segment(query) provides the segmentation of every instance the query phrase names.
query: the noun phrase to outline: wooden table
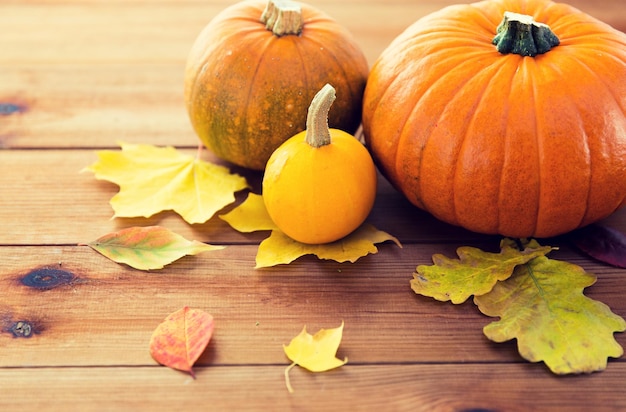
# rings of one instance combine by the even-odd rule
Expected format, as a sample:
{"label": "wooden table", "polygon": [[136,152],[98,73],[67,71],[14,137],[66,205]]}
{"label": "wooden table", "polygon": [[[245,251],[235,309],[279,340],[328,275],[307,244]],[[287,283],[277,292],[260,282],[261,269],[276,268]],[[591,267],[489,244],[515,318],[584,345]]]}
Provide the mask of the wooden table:
{"label": "wooden table", "polygon": [[[113,219],[109,201],[119,188],[80,171],[96,160],[95,150],[117,147],[117,141],[170,145],[193,153],[197,144],[183,105],[182,86],[185,57],[199,30],[232,0],[141,1],[56,0],[44,1],[4,1],[0,2],[0,241],[0,409],[5,411],[56,410],[435,410],[439,411],[586,410],[626,410],[626,359],[612,359],[604,372],[581,376],[556,377],[542,364],[523,362],[513,342],[498,344],[486,340],[481,328],[491,322],[470,303],[457,306],[417,296],[408,285],[417,264],[429,264],[433,252],[452,256],[461,245],[497,246],[499,238],[474,234],[443,224],[412,207],[383,180],[370,223],[400,238],[402,249],[391,243],[381,245],[380,252],[348,265],[305,257],[288,266],[254,270],[257,245],[267,234],[240,235],[219,219],[190,227],[172,212],[145,219]],[[160,224],[188,238],[229,246],[225,250],[182,259],[161,271],[143,272],[110,261],[82,244],[124,227]],[[314,3],[351,29],[370,62],[411,22],[453,0],[408,1],[320,0]],[[151,333],[166,315],[186,305],[205,310],[215,317],[216,333],[195,368],[197,378],[156,364],[148,352]],[[285,389],[283,370],[289,363],[281,348],[306,325],[309,331],[338,326],[344,320],[344,336],[338,355],[350,358],[347,366],[317,375],[296,367],[291,372],[293,395]],[[561,249],[550,256],[576,263],[599,277],[586,294],[609,305],[616,314],[626,318],[626,271],[605,266],[554,240]],[[575,5],[625,31],[626,21],[623,0],[571,0]],[[76,277],[69,283],[53,289],[36,289],[21,282],[31,271],[43,268],[61,269]],[[14,337],[11,330],[19,320],[33,324],[31,337]],[[626,209],[606,219],[611,226],[626,232]],[[615,336],[626,347],[626,333]]]}

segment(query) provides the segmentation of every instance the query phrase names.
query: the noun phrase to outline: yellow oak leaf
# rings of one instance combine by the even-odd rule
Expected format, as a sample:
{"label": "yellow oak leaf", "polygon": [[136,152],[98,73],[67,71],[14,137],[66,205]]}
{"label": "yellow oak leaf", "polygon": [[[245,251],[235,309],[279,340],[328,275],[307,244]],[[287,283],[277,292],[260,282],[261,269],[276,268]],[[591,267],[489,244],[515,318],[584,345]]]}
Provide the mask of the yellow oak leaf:
{"label": "yellow oak leaf", "polygon": [[283,264],[288,264],[300,257],[307,255],[314,255],[321,259],[334,260],[338,262],[354,262],[365,255],[379,252],[375,244],[392,241],[401,248],[402,246],[398,239],[387,233],[379,230],[371,225],[366,223],[346,237],[332,243],[317,245],[306,244],[293,240],[278,229],[269,216],[267,212],[261,195],[250,193],[243,203],[228,213],[219,217],[228,222],[234,229],[245,233],[254,231],[271,230],[271,235],[260,243],[256,258],[256,268],[268,267]]}
{"label": "yellow oak leaf", "polygon": [[539,256],[525,264],[516,267],[512,277],[502,282],[498,282],[490,293],[473,298],[481,312],[488,316],[501,318],[485,327],[484,332],[489,339],[499,343],[516,338],[520,355],[531,362],[544,362],[554,374],[588,373],[605,369],[608,357],[621,357],[624,349],[614,340],[614,333],[626,331],[626,321],[612,312],[605,304],[586,297],[583,293],[584,288],[592,285],[596,280],[595,276],[589,274],[576,265]]}
{"label": "yellow oak leaf", "polygon": [[245,178],[232,173],[226,168],[182,153],[173,147],[157,147],[150,145],[121,143],[121,151],[104,150],[97,152],[99,160],[85,169],[94,173],[97,179],[109,181],[118,185],[121,190],[109,201],[115,213],[113,217],[149,217],[162,211],[171,210],[177,213],[188,223],[203,223],[210,219],[216,212],[235,201],[234,193],[247,188],[248,184]]}
{"label": "yellow oak leaf", "polygon": [[505,239],[500,243],[501,251],[497,253],[484,252],[480,249],[471,247],[461,247],[457,249],[458,259],[451,259],[436,253],[432,258],[434,265],[421,265],[417,267],[411,282],[411,288],[415,293],[431,297],[440,301],[450,301],[455,304],[464,303],[471,295],[478,296],[490,292],[496,283],[510,277],[517,265],[523,264],[539,256],[543,256],[550,252],[553,248],[536,244],[527,245],[523,250],[519,250],[511,239]]}
{"label": "yellow oak leaf", "polygon": [[347,363],[348,359],[346,356],[343,360],[336,358],[336,353],[341,342],[344,324],[343,321],[339,327],[330,329],[321,329],[314,336],[308,333],[305,326],[300,334],[293,338],[289,345],[283,345],[284,351],[286,355],[292,362],[285,370],[285,378],[287,387],[290,393],[293,391],[289,378],[289,372],[294,366],[298,365],[312,372],[322,372],[339,367]]}

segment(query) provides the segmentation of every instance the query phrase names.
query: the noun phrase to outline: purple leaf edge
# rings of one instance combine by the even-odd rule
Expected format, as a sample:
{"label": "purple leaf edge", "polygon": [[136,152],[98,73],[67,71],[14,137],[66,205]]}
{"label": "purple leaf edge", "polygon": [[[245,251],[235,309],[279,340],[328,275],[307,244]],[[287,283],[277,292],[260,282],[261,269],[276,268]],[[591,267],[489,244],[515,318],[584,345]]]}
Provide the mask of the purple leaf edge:
{"label": "purple leaf edge", "polygon": [[626,268],[626,234],[613,228],[599,224],[593,224],[573,231],[567,236],[569,241],[578,249],[582,252],[599,261],[618,268]]}

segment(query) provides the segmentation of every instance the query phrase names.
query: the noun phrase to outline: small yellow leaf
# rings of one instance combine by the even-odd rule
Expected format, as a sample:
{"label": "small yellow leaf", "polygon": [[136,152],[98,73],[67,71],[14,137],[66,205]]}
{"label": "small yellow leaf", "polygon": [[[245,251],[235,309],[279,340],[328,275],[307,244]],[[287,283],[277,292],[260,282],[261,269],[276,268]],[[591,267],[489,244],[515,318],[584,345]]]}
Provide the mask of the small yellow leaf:
{"label": "small yellow leaf", "polygon": [[343,360],[336,358],[336,353],[341,342],[344,322],[338,328],[328,329],[322,329],[314,335],[308,333],[305,326],[299,335],[293,338],[288,346],[283,345],[284,351],[286,355],[293,363],[286,368],[285,373],[286,383],[290,392],[293,392],[289,379],[288,371],[296,365],[298,365],[312,372],[322,372],[339,367],[347,363],[347,357]]}
{"label": "small yellow leaf", "polygon": [[354,262],[370,253],[377,253],[378,249],[375,244],[387,241],[392,241],[402,248],[399,240],[383,231],[378,230],[370,224],[364,224],[349,236],[332,243],[317,245],[313,245],[297,242],[278,230],[272,231],[271,236],[260,243],[256,259],[256,268],[261,268],[290,263],[301,256],[312,254],[321,259],[334,260],[338,262]]}
{"label": "small yellow leaf", "polygon": [[228,213],[218,216],[236,230],[243,233],[247,233],[256,231],[271,230],[278,229],[270,217],[265,207],[262,196],[253,193],[249,193],[245,201]]}
{"label": "small yellow leaf", "polygon": [[247,188],[247,181],[243,177],[230,173],[228,169],[181,153],[175,147],[157,147],[149,145],[121,143],[121,151],[104,150],[97,153],[100,160],[85,169],[94,173],[97,179],[109,181],[118,185],[121,189],[110,201],[116,217],[149,217],[162,211],[173,210],[189,223],[204,223],[218,211],[235,201],[234,193]]}

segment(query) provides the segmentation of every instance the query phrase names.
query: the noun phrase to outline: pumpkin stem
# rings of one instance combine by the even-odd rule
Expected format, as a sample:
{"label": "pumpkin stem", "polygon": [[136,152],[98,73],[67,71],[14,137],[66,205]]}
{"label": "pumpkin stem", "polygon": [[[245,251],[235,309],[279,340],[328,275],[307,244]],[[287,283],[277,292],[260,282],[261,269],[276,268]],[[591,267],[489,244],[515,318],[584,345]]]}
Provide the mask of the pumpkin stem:
{"label": "pumpkin stem", "polygon": [[313,98],[308,110],[306,125],[306,135],[305,139],[307,143],[313,147],[318,148],[331,143],[331,138],[328,123],[328,115],[330,108],[336,97],[335,90],[330,84],[326,84]]}
{"label": "pumpkin stem", "polygon": [[274,35],[279,36],[293,34],[298,35],[302,32],[303,22],[300,4],[290,0],[270,0],[261,16],[261,22],[265,25],[267,29],[272,31]]}
{"label": "pumpkin stem", "polygon": [[497,28],[497,33],[492,42],[500,53],[505,54],[512,53],[524,56],[534,57],[547,52],[560,43],[559,39],[552,31],[548,25],[536,22],[531,16],[506,11],[504,14],[504,18]]}

